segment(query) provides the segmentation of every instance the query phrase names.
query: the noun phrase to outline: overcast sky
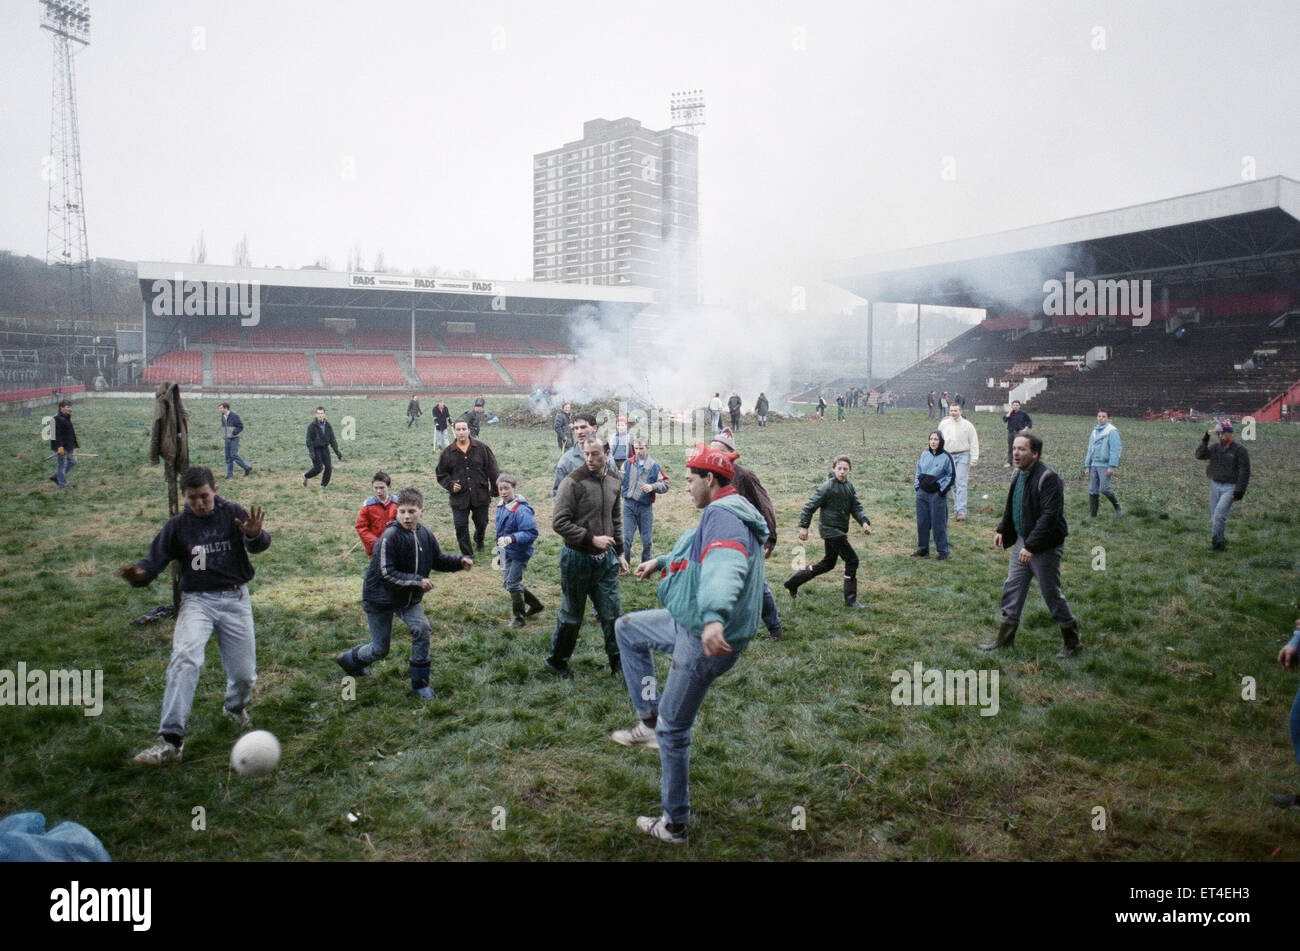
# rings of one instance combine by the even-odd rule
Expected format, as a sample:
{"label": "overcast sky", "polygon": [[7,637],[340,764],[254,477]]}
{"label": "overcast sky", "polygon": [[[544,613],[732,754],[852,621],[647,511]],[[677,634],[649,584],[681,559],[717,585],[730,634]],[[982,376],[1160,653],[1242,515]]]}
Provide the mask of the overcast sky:
{"label": "overcast sky", "polygon": [[[830,260],[1033,224],[1281,174],[1300,179],[1300,70],[1297,66],[1300,2],[850,3],[440,3],[92,0],[92,44],[76,58],[88,238],[92,256],[185,261],[202,230],[212,263],[230,263],[232,245],[246,232],[254,265],[301,266],[325,254],[338,269],[358,242],[368,263],[381,247],[389,267],[469,268],[490,279],[531,279],[532,155],[581,137],[584,119],[631,116],[656,129],[668,126],[670,93],[699,87],[707,99],[707,124],[700,137],[705,297],[732,302],[810,280]],[[50,142],[51,46],[36,0],[0,0],[0,248],[44,257],[47,191],[40,170]]]}

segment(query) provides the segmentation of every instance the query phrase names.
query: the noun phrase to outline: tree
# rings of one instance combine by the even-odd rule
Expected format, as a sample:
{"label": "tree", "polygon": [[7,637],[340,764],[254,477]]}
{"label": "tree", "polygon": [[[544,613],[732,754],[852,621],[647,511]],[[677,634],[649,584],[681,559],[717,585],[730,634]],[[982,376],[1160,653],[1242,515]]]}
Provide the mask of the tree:
{"label": "tree", "polygon": [[249,254],[248,241],[246,232],[236,244],[232,251],[233,265],[239,267],[251,267],[251,260]]}
{"label": "tree", "polygon": [[193,263],[202,264],[206,263],[207,253],[205,237],[203,231],[201,230],[196,244],[192,247],[191,258]]}
{"label": "tree", "polygon": [[361,245],[358,241],[352,248],[348,254],[346,270],[350,272],[356,272],[365,270],[363,262],[362,249]]}
{"label": "tree", "polygon": [[377,273],[385,273],[385,257],[382,248],[380,248],[376,251],[373,263],[372,270]]}

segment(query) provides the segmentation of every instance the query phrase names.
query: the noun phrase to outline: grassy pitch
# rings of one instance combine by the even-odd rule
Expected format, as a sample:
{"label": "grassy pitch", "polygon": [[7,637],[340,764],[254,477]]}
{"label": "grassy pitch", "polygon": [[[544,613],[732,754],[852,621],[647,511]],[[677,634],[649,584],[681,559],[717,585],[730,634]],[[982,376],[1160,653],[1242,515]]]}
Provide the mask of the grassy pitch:
{"label": "grassy pitch", "polygon": [[[347,698],[333,654],[366,638],[360,594],[365,558],[352,525],[376,468],[426,493],[425,521],[445,548],[456,547],[445,493],[436,485],[430,418],[407,430],[403,400],[328,399],[335,432],[356,421],[329,488],[302,488],[305,431],[317,399],[231,400],[247,426],[240,448],[255,474],[225,479],[216,399],[190,399],[192,462],[213,468],[222,497],[265,506],[272,548],[252,558],[259,673],[250,716],[281,739],[284,760],[271,776],[245,779],[227,768],[236,729],[219,715],[224,681],[215,639],[210,642],[181,766],[153,771],[130,762],[156,731],[172,622],[133,627],[127,621],[171,597],[165,574],[148,590],[129,589],[113,569],[140,558],[167,516],[162,470],[147,463],[151,399],[95,399],[76,404],[74,419],[84,453],[67,492],[56,491],[38,416],[0,418],[2,537],[0,555],[0,670],[102,669],[103,714],[56,706],[0,706],[0,815],[29,809],[89,826],[117,860],[798,859],[1263,859],[1294,838],[1295,814],[1268,805],[1267,792],[1300,788],[1285,724],[1297,681],[1273,662],[1296,617],[1300,428],[1261,424],[1252,442],[1253,483],[1228,520],[1229,552],[1209,553],[1208,479],[1192,454],[1201,426],[1116,420],[1125,444],[1115,488],[1128,516],[1088,521],[1083,459],[1090,418],[1035,416],[1047,461],[1064,475],[1069,526],[1062,585],[1080,624],[1085,651],[1072,661],[1055,660],[1061,637],[1033,588],[1014,649],[986,656],[974,646],[995,633],[1007,557],[990,544],[1006,493],[1005,430],[997,417],[976,413],[984,455],[972,473],[969,521],[950,521],[951,561],[917,560],[912,475],[931,426],[922,411],[850,412],[846,423],[803,421],[740,429],[741,459],[762,477],[779,511],[779,544],[766,569],[787,629],[782,643],[759,638],[708,695],[693,734],[691,844],[675,851],[636,832],[634,817],[658,812],[659,762],[654,752],[616,747],[607,734],[633,721],[624,685],[609,675],[589,608],[568,683],[545,672],[543,661],[559,601],[558,538],[549,528],[554,439],[551,431],[485,427],[483,437],[538,511],[542,535],[525,579],[548,609],[521,631],[508,631],[509,600],[490,565],[436,579],[424,602],[433,626],[433,703],[414,700],[405,675],[407,629],[395,623],[392,653]],[[847,453],[875,534],[854,536],[864,611],[845,612],[836,571],[805,585],[795,607],[780,586],[800,558],[820,558],[816,533],[801,552],[795,531],[800,507],[840,452]],[[999,670],[998,714],[982,717],[977,706],[893,704],[892,673],[923,669]],[[656,508],[656,553],[698,518],[684,490],[684,446],[652,446],[674,484]],[[656,607],[654,583],[623,580],[623,610]]]}

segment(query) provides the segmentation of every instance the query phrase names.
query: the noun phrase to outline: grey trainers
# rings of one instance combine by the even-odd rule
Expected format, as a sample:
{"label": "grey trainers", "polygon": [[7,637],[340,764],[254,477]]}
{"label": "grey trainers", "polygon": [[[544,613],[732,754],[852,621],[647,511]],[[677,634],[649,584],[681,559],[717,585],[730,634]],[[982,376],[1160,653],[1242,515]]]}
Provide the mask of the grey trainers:
{"label": "grey trainers", "polygon": [[639,830],[654,838],[673,844],[684,844],[687,840],[684,830],[677,833],[671,830],[666,816],[656,817],[639,816],[636,821]]}
{"label": "grey trainers", "polygon": [[611,734],[611,739],[620,745],[631,747],[640,747],[658,750],[659,746],[654,730],[646,726],[643,721],[637,720],[633,727],[629,729],[617,730]]}
{"label": "grey trainers", "polygon": [[251,720],[245,709],[234,711],[223,707],[223,713],[224,717],[231,721],[242,730],[246,730],[251,729],[252,725]]}
{"label": "grey trainers", "polygon": [[140,765],[158,766],[181,763],[183,754],[183,741],[178,747],[160,736],[152,746],[136,754],[134,761]]}

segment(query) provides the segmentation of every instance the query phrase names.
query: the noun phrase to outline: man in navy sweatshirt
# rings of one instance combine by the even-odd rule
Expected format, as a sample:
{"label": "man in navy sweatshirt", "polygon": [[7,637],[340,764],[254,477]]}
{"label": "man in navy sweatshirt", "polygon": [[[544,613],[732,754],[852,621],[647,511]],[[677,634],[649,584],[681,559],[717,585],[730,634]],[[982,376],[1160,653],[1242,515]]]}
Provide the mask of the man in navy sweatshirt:
{"label": "man in navy sweatshirt", "polygon": [[215,627],[227,680],[223,714],[243,730],[252,726],[246,710],[256,676],[254,624],[247,584],[255,574],[247,555],[268,549],[271,537],[262,527],[264,512],[256,505],[247,510],[216,495],[212,470],[198,466],[185,469],[180,484],[186,505],[180,514],[170,518],[155,538],[146,557],[135,564],[122,566],[117,573],[135,587],[145,587],[174,560],[180,565],[181,603],[175,625],[171,658],[167,667],[161,720],[156,743],[134,756],[138,764],[157,766],[181,762],[186,729],[204,658],[206,645]]}

